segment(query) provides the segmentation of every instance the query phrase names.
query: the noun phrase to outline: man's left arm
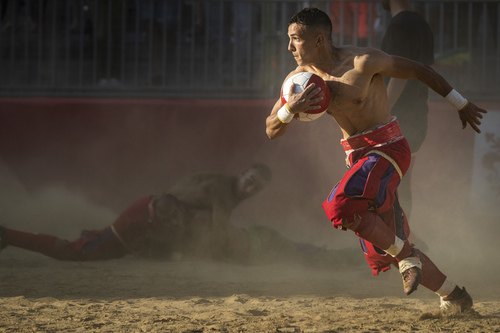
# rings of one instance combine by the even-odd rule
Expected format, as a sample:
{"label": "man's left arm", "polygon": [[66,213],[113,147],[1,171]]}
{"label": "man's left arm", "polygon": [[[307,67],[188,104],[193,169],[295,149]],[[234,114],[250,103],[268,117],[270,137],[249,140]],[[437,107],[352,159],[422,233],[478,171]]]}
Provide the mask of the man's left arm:
{"label": "man's left arm", "polygon": [[[390,25],[385,34],[382,43],[382,50],[388,54],[395,55],[414,60],[413,57],[415,54],[415,48],[417,47],[406,29],[402,29],[399,25]],[[389,108],[391,110],[397,102],[405,89],[407,81],[406,79],[398,79],[393,77],[388,80],[387,89]]]}
{"label": "man's left arm", "polygon": [[418,79],[444,98],[458,110],[459,116],[464,130],[468,123],[477,133],[481,132],[478,127],[481,123],[480,121],[483,117],[482,113],[487,113],[487,111],[470,102],[462,96],[439,74],[430,67],[414,61],[401,57],[388,55],[380,51],[374,58],[375,66],[380,67],[378,73],[385,76],[401,79]]}

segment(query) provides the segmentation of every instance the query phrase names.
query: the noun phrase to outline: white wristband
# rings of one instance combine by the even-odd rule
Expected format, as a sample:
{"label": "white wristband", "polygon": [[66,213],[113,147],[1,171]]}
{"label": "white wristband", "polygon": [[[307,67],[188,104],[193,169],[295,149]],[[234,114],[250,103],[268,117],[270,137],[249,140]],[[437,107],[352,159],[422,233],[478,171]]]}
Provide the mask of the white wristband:
{"label": "white wristband", "polygon": [[283,123],[290,123],[293,118],[294,118],[294,114],[289,111],[287,103],[278,110],[277,115],[278,119]]}
{"label": "white wristband", "polygon": [[445,98],[446,100],[458,110],[461,110],[467,106],[468,102],[468,100],[466,99],[459,93],[454,89],[452,89],[452,90]]}

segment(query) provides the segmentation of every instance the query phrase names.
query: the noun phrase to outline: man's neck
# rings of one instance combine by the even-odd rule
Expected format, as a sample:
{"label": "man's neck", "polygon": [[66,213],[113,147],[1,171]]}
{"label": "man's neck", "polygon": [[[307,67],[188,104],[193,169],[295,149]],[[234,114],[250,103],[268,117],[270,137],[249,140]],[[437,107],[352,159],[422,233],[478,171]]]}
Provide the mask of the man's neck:
{"label": "man's neck", "polygon": [[326,73],[331,74],[333,70],[338,64],[341,60],[339,54],[341,49],[336,47],[332,46],[332,48],[324,52],[319,55],[314,63],[311,63],[302,67],[308,67],[316,71],[322,72]]}

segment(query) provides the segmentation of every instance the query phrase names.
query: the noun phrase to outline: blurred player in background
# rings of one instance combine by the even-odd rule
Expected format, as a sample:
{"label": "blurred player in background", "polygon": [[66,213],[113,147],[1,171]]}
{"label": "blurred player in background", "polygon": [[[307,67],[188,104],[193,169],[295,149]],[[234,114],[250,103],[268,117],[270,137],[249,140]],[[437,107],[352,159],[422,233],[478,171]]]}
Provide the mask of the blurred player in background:
{"label": "blurred player in background", "polygon": [[71,242],[51,235],[20,231],[0,226],[0,249],[9,245],[37,252],[56,259],[80,261],[115,259],[130,255],[142,258],[186,260],[211,260],[250,265],[277,263],[297,263],[318,268],[332,269],[344,264],[353,264],[361,259],[350,250],[332,251],[314,245],[292,241],[269,226],[261,225],[254,225],[247,228],[235,227],[230,220],[231,212],[245,200],[250,198],[262,191],[271,182],[272,172],[265,164],[256,163],[238,175],[219,173],[199,173],[184,178],[174,185],[167,194],[140,198],[125,210],[112,225],[100,230],[84,230],[78,239]]}
{"label": "blurred player in background", "polygon": [[[333,189],[323,204],[326,214],[336,228],[353,230],[359,238],[367,260],[375,275],[390,268],[392,264],[397,265],[403,278],[404,291],[408,296],[421,284],[441,296],[441,313],[466,310],[472,307],[472,299],[466,291],[447,278],[425,254],[410,245],[408,238],[410,231],[407,221],[397,199],[397,186],[409,167],[411,156],[409,145],[402,134],[396,119],[391,116],[383,76],[400,79],[418,79],[445,98],[457,109],[463,128],[469,125],[478,133],[479,120],[486,111],[469,102],[451,87],[447,81],[429,67],[402,57],[392,56],[377,49],[351,46],[335,47],[332,42],[332,24],[327,14],[316,8],[305,8],[291,18],[288,29],[289,43],[288,47],[299,66],[287,76],[304,71],[317,74],[326,81],[331,91],[331,101],[327,112],[335,119],[343,135],[341,142],[348,158],[349,169],[344,177]],[[299,94],[294,94],[292,88],[286,106],[278,99],[266,121],[266,131],[271,140],[284,135],[290,127],[290,123],[296,113],[319,109],[317,95],[320,89],[311,84]]]}
{"label": "blurred player in background", "polygon": [[[402,131],[409,144],[412,155],[410,166],[398,189],[399,199],[409,220],[412,208],[411,183],[411,174],[415,160],[415,156],[425,139],[428,126],[428,86],[416,79],[408,80],[393,78],[389,78],[387,85],[387,91],[389,107],[392,115],[396,116]],[[408,0],[383,0],[383,7],[390,12],[392,17],[382,40],[381,49],[388,54],[404,57],[421,63],[428,66],[434,64],[434,40],[432,31],[429,25],[422,16],[413,10]]]}

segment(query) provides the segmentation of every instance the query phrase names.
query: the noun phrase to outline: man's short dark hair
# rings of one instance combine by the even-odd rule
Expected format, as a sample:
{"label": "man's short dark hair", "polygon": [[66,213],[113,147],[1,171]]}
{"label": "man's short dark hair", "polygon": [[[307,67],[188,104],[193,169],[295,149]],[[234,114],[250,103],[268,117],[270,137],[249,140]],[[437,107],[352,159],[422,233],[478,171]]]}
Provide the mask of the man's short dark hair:
{"label": "man's short dark hair", "polygon": [[332,23],[328,15],[323,11],[317,8],[312,7],[308,7],[303,9],[294,15],[290,20],[289,25],[294,24],[303,25],[309,28],[318,28],[324,31],[328,38],[331,40],[332,36]]}

